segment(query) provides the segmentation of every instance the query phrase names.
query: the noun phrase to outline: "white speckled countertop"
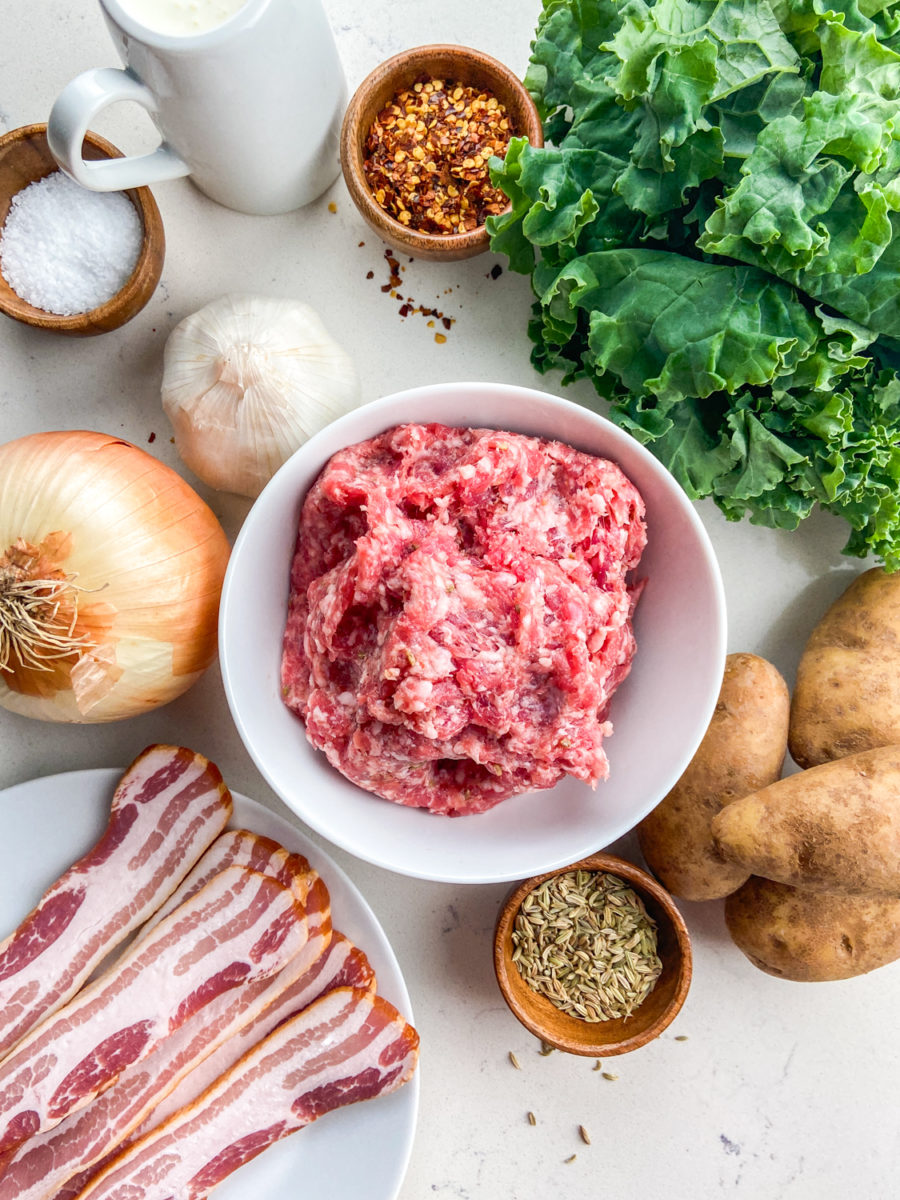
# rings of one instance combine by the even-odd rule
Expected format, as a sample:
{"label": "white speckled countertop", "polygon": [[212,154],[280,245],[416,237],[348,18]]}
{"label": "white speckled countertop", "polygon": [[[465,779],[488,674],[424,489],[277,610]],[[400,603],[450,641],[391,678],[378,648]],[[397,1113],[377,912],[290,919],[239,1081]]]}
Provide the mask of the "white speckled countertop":
{"label": "white speckled countertop", "polygon": [[[401,1200],[577,1200],[664,1196],[677,1200],[736,1195],[754,1200],[894,1197],[900,1154],[896,1068],[900,1051],[900,964],[845,983],[802,985],[775,980],[755,970],[729,942],[719,904],[683,905],[695,949],[694,984],[680,1016],[659,1041],[604,1065],[619,1078],[607,1081],[590,1059],[538,1054],[538,1045],[507,1012],[493,978],[491,932],[505,886],[464,887],[408,881],[333,851],[382,920],[405,972],[423,1042],[419,1128]],[[365,399],[426,382],[484,378],[558,390],[558,380],[532,372],[525,328],[530,301],[528,280],[506,272],[492,280],[490,254],[449,268],[413,262],[404,274],[404,293],[455,318],[445,345],[437,345],[422,316],[398,317],[398,303],[380,290],[388,275],[381,245],[363,228],[340,180],[319,202],[287,217],[254,218],[215,206],[182,180],[155,188],[169,243],[162,283],[147,308],[122,330],[97,338],[69,341],[0,318],[0,442],[41,429],[91,427],[135,441],[179,468],[159,399],[162,352],[167,334],[180,318],[226,290],[247,289],[311,301],[336,337],[351,348],[361,369]],[[837,520],[817,515],[793,535],[727,524],[711,506],[700,507],[722,565],[729,605],[729,650],[752,650],[773,660],[791,681],[803,642],[816,618],[863,565],[840,557],[843,532]],[[214,758],[232,787],[286,812],[260,779],[232,726],[216,668],[184,697],[148,717],[108,726],[52,727],[0,712],[0,787],[64,770],[123,765],[151,741],[181,741]],[[442,7],[419,0],[326,0],[351,88],[380,60],[406,47],[434,40],[479,46],[522,73],[539,4],[466,0]],[[70,78],[90,66],[119,64],[93,0],[6,0],[0,49],[0,132],[46,118],[55,95]],[[122,105],[97,121],[97,129],[129,153],[151,147],[156,138],[142,112]],[[249,504],[201,489],[233,539]],[[585,383],[565,393],[589,401],[594,395]],[[581,1144],[578,1124],[590,1130],[591,1145]],[[636,858],[632,838],[616,848]]]}

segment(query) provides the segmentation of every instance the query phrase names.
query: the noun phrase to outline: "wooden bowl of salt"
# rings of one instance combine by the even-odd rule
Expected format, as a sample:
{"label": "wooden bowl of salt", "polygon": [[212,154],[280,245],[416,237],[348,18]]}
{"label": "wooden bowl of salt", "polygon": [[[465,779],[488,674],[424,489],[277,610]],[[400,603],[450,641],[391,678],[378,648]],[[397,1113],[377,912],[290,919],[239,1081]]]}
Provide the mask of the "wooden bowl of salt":
{"label": "wooden bowl of salt", "polygon": [[[672,898],[649,874],[620,857],[599,853],[569,866],[525,881],[515,888],[501,908],[495,932],[494,963],[498,983],[507,1005],[522,1024],[548,1046],[574,1054],[601,1058],[619,1055],[644,1046],[668,1028],[684,1003],[692,977],[691,941],[683,919]],[[641,952],[648,918],[656,940],[654,956]],[[643,999],[641,977],[648,970],[656,980]],[[547,998],[547,992],[556,992],[556,1001]]]}
{"label": "wooden bowl of salt", "polygon": [[[165,251],[165,239],[161,216],[151,192],[146,186],[119,193],[86,193],[61,174],[47,143],[46,124],[33,124],[15,129],[0,137],[0,312],[29,325],[73,336],[93,335],[119,328],[147,304],[161,277]],[[78,204],[91,205],[85,212],[91,222],[109,217],[108,238],[102,239],[103,261],[88,261],[78,275],[70,262],[54,271],[53,244],[71,245],[70,227],[84,223]],[[83,149],[85,159],[121,157],[121,151],[103,138],[89,131]],[[42,185],[42,198],[36,206],[33,191],[25,199],[25,189],[56,174],[61,177]],[[81,297],[92,294],[104,297],[85,308],[79,302]],[[15,223],[8,220],[16,196],[19,215]],[[8,276],[35,301],[31,302],[15,291]],[[137,216],[137,223],[121,201],[126,197]],[[56,312],[40,306],[38,301],[70,311]],[[122,247],[121,262],[111,258]],[[44,280],[54,278],[49,290]]]}

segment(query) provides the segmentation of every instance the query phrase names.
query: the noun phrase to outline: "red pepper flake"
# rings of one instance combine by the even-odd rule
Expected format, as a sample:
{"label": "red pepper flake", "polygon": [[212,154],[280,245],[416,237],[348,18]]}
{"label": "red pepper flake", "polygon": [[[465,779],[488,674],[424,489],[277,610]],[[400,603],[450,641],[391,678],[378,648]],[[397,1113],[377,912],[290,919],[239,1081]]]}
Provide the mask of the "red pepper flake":
{"label": "red pepper flake", "polygon": [[438,344],[444,344],[447,340],[446,335],[439,332],[434,334],[434,341]]}
{"label": "red pepper flake", "polygon": [[445,80],[422,78],[411,87],[396,94],[374,119],[364,146],[364,171],[375,200],[390,216],[406,227],[431,234],[448,235],[472,230],[483,224],[487,216],[502,213],[507,206],[507,197],[490,183],[488,163],[491,156],[504,156],[513,130],[505,107],[488,91]]}
{"label": "red pepper flake", "polygon": [[365,241],[359,241],[358,243],[358,247],[361,248],[365,246]]}
{"label": "red pepper flake", "polygon": [[373,270],[369,270],[366,275],[366,279],[370,279],[374,278],[374,272]]}
{"label": "red pepper flake", "polygon": [[333,201],[328,203],[328,211],[333,214],[337,213],[337,204]]}
{"label": "red pepper flake", "polygon": [[155,440],[156,436],[155,432],[151,432],[149,435],[148,439],[148,443],[152,444]]}
{"label": "red pepper flake", "polygon": [[[384,250],[384,257],[389,269],[389,278],[387,283],[381,286],[381,291],[390,293],[391,298],[398,301],[398,315],[403,319],[414,314],[418,314],[428,318],[436,318],[441,321],[445,329],[449,330],[454,322],[454,318],[447,317],[436,308],[418,305],[412,297],[400,293],[397,288],[401,281],[399,273],[405,270],[405,266],[401,266],[390,247]],[[431,319],[427,321],[428,328],[434,328],[435,320]],[[445,342],[445,337],[440,335]]]}
{"label": "red pepper flake", "polygon": [[490,278],[494,280],[498,279],[503,273],[503,267],[499,264],[495,264],[492,268],[490,272]]}

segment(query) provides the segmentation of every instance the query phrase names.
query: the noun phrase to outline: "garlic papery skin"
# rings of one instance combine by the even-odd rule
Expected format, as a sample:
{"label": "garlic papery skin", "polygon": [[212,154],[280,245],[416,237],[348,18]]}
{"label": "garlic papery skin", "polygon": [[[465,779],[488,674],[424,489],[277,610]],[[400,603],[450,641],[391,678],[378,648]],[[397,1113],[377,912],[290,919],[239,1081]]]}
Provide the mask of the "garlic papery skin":
{"label": "garlic papery skin", "polygon": [[274,473],[310,436],[359,404],[360,384],[356,369],[348,354],[331,338],[315,311],[301,302],[242,294],[230,294],[219,298],[180,322],[168,337],[165,350],[161,403],[173,426],[178,454],[193,473],[213,488],[255,498]]}

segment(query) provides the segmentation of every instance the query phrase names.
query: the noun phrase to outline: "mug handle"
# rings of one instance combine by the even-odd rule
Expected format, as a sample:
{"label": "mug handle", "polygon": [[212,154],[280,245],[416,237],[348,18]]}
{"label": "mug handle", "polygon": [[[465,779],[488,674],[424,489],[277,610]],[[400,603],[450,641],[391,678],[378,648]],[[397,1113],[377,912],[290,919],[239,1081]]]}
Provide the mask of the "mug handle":
{"label": "mug handle", "polygon": [[188,175],[191,168],[164,142],[154,151],[144,155],[92,161],[85,161],[82,152],[83,139],[95,115],[109,104],[133,100],[152,113],[158,108],[154,95],[129,69],[95,68],[80,74],[66,86],[55,101],[48,119],[47,137],[50,151],[62,169],[82,186],[95,191],[123,190]]}

